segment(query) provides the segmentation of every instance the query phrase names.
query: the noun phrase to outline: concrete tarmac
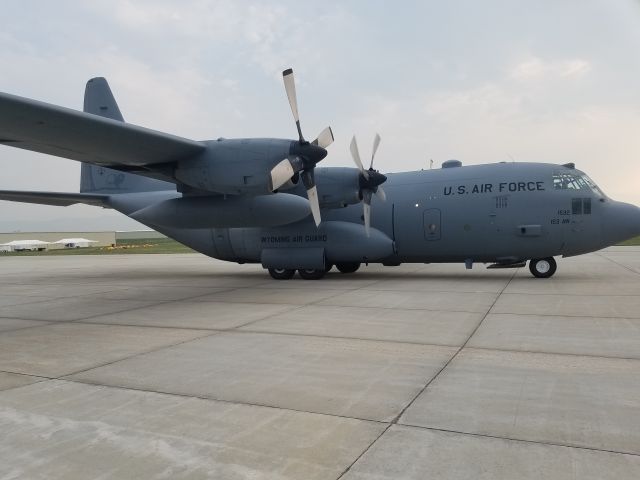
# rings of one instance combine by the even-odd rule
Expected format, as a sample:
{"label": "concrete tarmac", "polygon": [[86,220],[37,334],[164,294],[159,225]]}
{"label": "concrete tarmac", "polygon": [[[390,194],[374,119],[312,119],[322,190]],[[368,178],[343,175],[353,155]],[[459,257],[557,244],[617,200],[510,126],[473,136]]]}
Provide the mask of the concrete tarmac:
{"label": "concrete tarmac", "polygon": [[332,272],[320,281],[273,281],[260,266],[227,264],[198,255],[158,255],[15,257],[0,258],[0,479],[182,478],[251,479],[612,479],[640,479],[640,247],[615,247],[594,254],[560,260],[557,275],[547,280],[532,278],[527,270],[485,270],[481,264],[467,272],[462,265],[369,266],[350,276]]}

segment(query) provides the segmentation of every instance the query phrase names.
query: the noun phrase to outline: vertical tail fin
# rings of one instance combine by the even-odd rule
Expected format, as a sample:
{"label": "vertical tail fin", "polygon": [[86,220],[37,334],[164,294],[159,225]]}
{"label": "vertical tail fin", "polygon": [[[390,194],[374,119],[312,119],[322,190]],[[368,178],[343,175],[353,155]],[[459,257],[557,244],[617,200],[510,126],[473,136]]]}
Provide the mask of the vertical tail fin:
{"label": "vertical tail fin", "polygon": [[[127,193],[166,190],[175,190],[175,184],[107,168],[94,166],[82,162],[81,169],[80,193]],[[124,122],[124,120],[116,101],[105,78],[99,77],[88,80],[86,87],[84,99],[84,112]],[[117,137],[114,141],[118,141]]]}

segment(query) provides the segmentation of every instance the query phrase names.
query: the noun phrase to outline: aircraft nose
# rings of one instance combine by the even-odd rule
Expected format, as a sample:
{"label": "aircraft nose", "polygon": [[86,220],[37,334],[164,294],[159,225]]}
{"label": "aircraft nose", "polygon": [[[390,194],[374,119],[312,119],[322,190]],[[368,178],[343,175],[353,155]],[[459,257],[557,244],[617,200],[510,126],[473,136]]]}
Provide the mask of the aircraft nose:
{"label": "aircraft nose", "polygon": [[611,202],[605,212],[603,224],[603,236],[608,246],[634,237],[640,235],[640,208],[630,204],[619,202]]}

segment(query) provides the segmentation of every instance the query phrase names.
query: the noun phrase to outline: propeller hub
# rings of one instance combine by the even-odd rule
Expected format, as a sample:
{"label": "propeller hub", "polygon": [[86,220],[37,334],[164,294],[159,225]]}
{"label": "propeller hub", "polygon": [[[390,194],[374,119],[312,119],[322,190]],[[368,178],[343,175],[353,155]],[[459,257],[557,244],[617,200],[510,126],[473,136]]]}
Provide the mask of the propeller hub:
{"label": "propeller hub", "polygon": [[290,155],[303,158],[304,168],[312,168],[319,162],[326,157],[328,153],[326,149],[315,144],[306,142],[302,143],[297,141],[292,141],[289,152]]}
{"label": "propeller hub", "polygon": [[361,175],[359,181],[361,190],[368,189],[375,191],[377,187],[386,181],[387,177],[377,171],[373,170],[369,170],[368,173],[369,178],[368,179]]}

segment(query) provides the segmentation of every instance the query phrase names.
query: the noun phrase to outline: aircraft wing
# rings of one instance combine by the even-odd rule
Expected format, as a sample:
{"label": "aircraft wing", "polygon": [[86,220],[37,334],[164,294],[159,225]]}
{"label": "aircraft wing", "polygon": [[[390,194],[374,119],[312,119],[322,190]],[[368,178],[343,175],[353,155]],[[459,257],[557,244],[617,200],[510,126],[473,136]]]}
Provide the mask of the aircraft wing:
{"label": "aircraft wing", "polygon": [[0,190],[0,200],[4,200],[18,202],[60,206],[67,206],[79,203],[110,208],[107,202],[109,196],[96,194],[74,193],[48,192],[20,191]]}
{"label": "aircraft wing", "polygon": [[152,130],[103,117],[0,92],[0,144],[57,156],[101,166],[126,169],[170,162],[190,157],[206,149],[203,143]]}

